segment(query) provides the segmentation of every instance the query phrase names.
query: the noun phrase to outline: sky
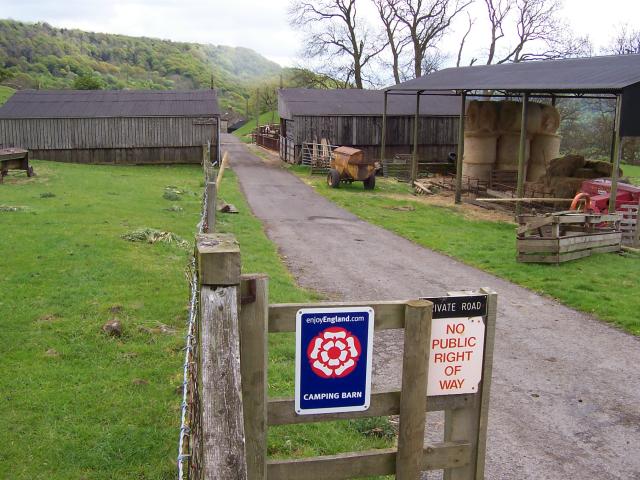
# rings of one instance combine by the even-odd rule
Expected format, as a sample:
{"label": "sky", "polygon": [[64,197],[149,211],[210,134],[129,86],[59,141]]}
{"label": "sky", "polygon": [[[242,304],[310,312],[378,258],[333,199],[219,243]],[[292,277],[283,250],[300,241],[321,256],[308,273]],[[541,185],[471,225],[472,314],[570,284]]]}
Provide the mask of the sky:
{"label": "sky", "polygon": [[[29,22],[44,21],[56,27],[77,28],[90,31],[152,37],[171,40],[248,47],[283,66],[304,65],[299,56],[302,34],[293,30],[288,24],[287,13],[288,0],[140,0],[132,1],[110,0],[0,0],[0,17]],[[628,24],[633,28],[640,29],[640,0],[563,0],[563,17],[577,35],[590,37],[597,51],[610,42],[620,24]],[[481,26],[479,20],[467,43],[466,57],[482,54],[481,45],[485,45],[487,30]],[[466,29],[466,17],[455,24],[448,44],[442,46],[454,59],[457,51],[457,42]],[[370,0],[360,0],[362,15],[372,24],[375,20],[375,12],[369,7]],[[473,16],[484,16],[483,2],[476,0],[475,4],[470,11]]]}

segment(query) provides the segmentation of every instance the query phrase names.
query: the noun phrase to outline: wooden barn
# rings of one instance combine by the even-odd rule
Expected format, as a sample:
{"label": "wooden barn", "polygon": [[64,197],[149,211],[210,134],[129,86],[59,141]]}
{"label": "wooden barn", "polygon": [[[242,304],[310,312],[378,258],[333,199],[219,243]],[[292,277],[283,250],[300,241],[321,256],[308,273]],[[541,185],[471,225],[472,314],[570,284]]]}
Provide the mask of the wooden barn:
{"label": "wooden barn", "polygon": [[0,109],[0,145],[29,149],[32,158],[79,163],[114,164],[148,164],[201,163],[203,156],[203,146],[210,144],[210,154],[212,161],[218,158],[219,119],[220,115],[215,90],[185,91],[121,91],[26,90],[16,92]]}
{"label": "wooden barn", "polygon": [[[324,138],[329,145],[348,146],[362,149],[366,155],[379,159],[382,136],[382,118],[384,107],[384,95],[383,91],[348,89],[322,90],[317,89],[279,89],[278,105],[281,122],[281,158],[292,163],[300,163],[304,143],[320,144]],[[423,161],[429,162],[446,161],[448,154],[456,151],[459,113],[459,100],[454,97],[423,97],[420,108],[418,157]],[[390,159],[396,154],[408,154],[412,152],[414,124],[416,106],[415,97],[389,96],[385,156]]]}

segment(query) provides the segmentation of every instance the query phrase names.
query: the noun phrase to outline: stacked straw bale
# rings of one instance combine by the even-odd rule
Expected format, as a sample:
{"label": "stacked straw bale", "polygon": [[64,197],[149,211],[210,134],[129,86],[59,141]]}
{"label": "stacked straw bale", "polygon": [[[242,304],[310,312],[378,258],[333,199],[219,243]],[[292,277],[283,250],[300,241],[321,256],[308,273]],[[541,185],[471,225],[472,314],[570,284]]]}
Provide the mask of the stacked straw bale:
{"label": "stacked straw bale", "polygon": [[[489,180],[492,170],[517,170],[522,119],[522,106],[521,102],[507,101],[496,102],[490,101],[471,101],[468,106],[465,122],[465,152],[463,160],[463,174],[483,180]],[[546,175],[549,162],[559,156],[560,138],[556,133],[560,123],[560,115],[554,106],[530,102],[528,106],[526,124],[525,171],[529,180],[538,182]]]}
{"label": "stacked straw bale", "polygon": [[497,139],[497,128],[498,110],[496,102],[474,100],[469,103],[465,119],[464,153],[462,174],[479,180],[489,181],[492,169],[496,161]]}

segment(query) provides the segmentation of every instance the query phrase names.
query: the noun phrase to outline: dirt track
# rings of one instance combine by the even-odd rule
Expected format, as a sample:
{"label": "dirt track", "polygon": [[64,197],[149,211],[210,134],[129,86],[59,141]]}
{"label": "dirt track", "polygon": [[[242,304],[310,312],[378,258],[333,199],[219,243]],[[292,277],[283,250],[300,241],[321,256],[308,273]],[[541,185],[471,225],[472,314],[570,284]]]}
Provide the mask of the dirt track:
{"label": "dirt track", "polygon": [[[301,285],[344,300],[403,299],[442,294],[449,290],[490,286],[500,294],[491,400],[486,478],[511,480],[518,479],[640,479],[640,339],[627,334],[549,299],[419,246],[359,219],[320,196],[292,174],[276,166],[267,165],[231,136],[224,136],[222,149],[230,152],[232,166],[255,215],[263,221],[269,237],[277,244],[289,268]],[[398,385],[402,338],[396,334],[376,336],[373,387]],[[342,254],[347,251],[354,253],[346,257]]]}

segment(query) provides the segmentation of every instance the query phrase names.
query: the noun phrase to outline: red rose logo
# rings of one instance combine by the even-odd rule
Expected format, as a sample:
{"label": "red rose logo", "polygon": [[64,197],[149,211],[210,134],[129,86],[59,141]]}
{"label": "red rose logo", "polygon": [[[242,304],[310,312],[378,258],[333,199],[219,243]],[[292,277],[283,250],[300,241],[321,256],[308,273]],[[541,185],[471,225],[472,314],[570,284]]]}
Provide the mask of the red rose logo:
{"label": "red rose logo", "polygon": [[347,376],[354,370],[361,355],[361,346],[358,338],[345,329],[338,327],[332,327],[326,329],[312,339],[307,348],[307,355],[312,369],[315,374],[323,378],[342,378]]}

